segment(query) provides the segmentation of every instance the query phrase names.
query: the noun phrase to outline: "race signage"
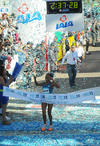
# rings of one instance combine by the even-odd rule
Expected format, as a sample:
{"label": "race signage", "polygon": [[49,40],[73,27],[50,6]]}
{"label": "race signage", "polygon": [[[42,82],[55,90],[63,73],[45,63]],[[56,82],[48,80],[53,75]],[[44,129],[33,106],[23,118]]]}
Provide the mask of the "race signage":
{"label": "race signage", "polygon": [[82,91],[70,93],[64,94],[48,94],[38,93],[28,92],[24,92],[20,90],[11,89],[7,87],[4,87],[3,90],[3,96],[8,96],[17,98],[21,100],[28,101],[35,103],[41,103],[43,102],[51,104],[72,104],[83,103],[81,102],[86,101],[95,100],[95,94],[93,89],[91,89],[86,91]]}
{"label": "race signage", "polygon": [[0,7],[0,13],[9,13],[9,8],[5,7]]}
{"label": "race signage", "polygon": [[46,2],[47,6],[47,14],[51,14],[66,13],[82,13],[82,0],[63,0],[65,1],[61,0],[60,1],[58,0],[52,0],[54,1],[48,0],[50,1],[47,0],[47,4]]}
{"label": "race signage", "polygon": [[47,4],[47,8],[46,23],[46,30],[47,32],[64,31],[82,31],[84,28],[84,17],[82,13],[82,0],[72,0],[68,1],[70,0],[63,1],[53,0],[54,1],[49,0],[45,3]]}
{"label": "race signage", "polygon": [[46,18],[46,31],[48,32],[63,31],[80,31],[84,29],[84,25],[83,14],[63,14],[65,15],[59,14],[55,14],[57,15],[47,15]]}

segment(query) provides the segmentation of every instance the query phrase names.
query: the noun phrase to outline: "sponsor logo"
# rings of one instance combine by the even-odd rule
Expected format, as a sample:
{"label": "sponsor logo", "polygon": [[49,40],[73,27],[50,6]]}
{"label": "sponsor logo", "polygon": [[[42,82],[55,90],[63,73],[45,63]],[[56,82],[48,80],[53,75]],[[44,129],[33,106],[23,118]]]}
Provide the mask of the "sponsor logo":
{"label": "sponsor logo", "polygon": [[61,23],[60,24],[56,24],[56,30],[62,28],[72,27],[74,25],[72,21],[67,21],[67,19],[66,15],[62,15],[64,16],[60,17],[59,21],[60,19]]}
{"label": "sponsor logo", "polygon": [[0,13],[8,13],[9,9],[7,8],[0,8]]}
{"label": "sponsor logo", "polygon": [[28,7],[26,3],[23,3],[18,9],[19,12],[23,14],[26,14],[24,13],[28,11]]}
{"label": "sponsor logo", "polygon": [[[18,15],[18,17],[17,17],[17,23],[22,23],[22,24],[25,24],[26,23],[26,24],[35,20],[39,20],[40,21],[42,20],[42,17],[39,11],[33,12],[32,14],[31,13],[26,13],[26,12],[28,12],[29,9],[26,3],[24,3],[18,8],[18,12],[20,12],[21,13],[21,15]],[[25,13],[26,13],[26,14]]]}

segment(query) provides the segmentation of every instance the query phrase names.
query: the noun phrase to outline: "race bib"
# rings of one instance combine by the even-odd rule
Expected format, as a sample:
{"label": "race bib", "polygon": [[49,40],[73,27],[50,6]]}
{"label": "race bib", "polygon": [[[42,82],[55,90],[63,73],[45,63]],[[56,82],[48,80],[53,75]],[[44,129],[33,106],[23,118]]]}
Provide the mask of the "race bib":
{"label": "race bib", "polygon": [[43,93],[48,94],[49,94],[49,88],[47,87],[43,87]]}

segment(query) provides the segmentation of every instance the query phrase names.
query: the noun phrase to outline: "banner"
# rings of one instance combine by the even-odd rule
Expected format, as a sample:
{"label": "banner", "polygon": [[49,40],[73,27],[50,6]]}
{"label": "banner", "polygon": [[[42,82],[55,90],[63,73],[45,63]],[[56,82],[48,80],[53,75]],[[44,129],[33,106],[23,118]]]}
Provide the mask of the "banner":
{"label": "banner", "polygon": [[48,94],[38,93],[28,92],[24,92],[20,90],[11,89],[7,87],[4,87],[3,90],[3,96],[6,96],[13,97],[17,98],[21,100],[28,101],[35,103],[39,103],[43,102],[51,104],[72,104],[83,103],[81,102],[86,101],[95,100],[95,94],[93,89],[91,89],[87,91],[78,92],[74,92],[66,94]]}
{"label": "banner", "polygon": [[80,31],[84,30],[84,21],[83,17],[84,18],[82,13],[76,13],[72,14],[52,14],[46,15],[46,31],[48,32],[63,31]]}

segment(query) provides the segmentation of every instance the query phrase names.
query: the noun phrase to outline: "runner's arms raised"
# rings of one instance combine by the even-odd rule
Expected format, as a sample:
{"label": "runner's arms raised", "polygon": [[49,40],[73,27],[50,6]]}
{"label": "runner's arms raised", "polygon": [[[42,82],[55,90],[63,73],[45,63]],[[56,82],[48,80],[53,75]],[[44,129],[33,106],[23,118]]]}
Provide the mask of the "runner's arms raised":
{"label": "runner's arms raised", "polygon": [[36,77],[35,75],[34,77],[34,81],[36,86],[43,86],[44,84],[44,82],[40,83],[37,82]]}

